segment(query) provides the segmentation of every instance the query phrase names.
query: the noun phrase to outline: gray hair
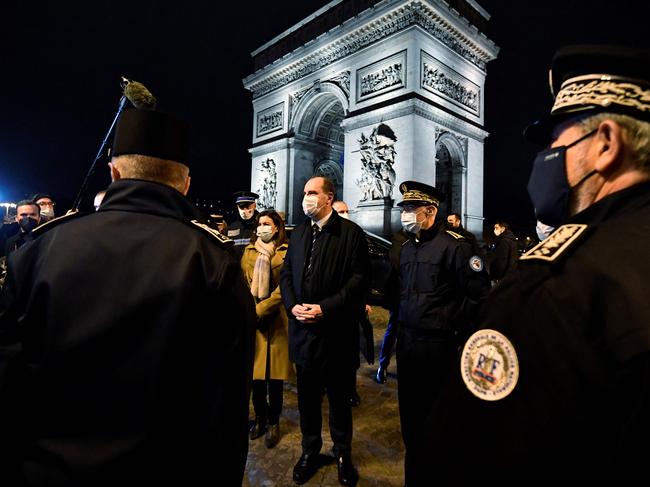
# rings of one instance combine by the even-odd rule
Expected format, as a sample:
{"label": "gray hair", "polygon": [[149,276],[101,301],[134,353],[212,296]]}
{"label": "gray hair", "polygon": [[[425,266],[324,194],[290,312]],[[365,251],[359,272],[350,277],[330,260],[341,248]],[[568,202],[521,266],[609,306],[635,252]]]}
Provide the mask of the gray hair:
{"label": "gray hair", "polygon": [[183,192],[186,180],[189,175],[189,168],[183,164],[174,161],[136,154],[130,154],[126,155],[120,155],[113,158],[112,162],[116,164],[123,178],[138,179],[152,181],[164,184],[172,187],[180,192]]}
{"label": "gray hair", "polygon": [[604,112],[585,117],[577,121],[577,125],[586,133],[596,129],[603,120],[611,120],[620,125],[623,130],[623,136],[633,159],[639,169],[646,172],[650,172],[650,123],[642,121],[627,115]]}

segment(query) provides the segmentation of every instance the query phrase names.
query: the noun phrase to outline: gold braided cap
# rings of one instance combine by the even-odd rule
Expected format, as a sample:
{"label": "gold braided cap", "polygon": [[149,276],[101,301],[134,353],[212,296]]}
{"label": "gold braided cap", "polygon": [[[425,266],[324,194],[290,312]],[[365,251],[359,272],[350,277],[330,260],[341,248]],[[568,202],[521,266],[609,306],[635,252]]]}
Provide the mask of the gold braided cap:
{"label": "gold braided cap", "polygon": [[609,108],[615,105],[637,110],[645,114],[650,114],[650,89],[646,89],[647,83],[643,81],[603,74],[589,74],[568,79],[561,86],[551,111],[552,114],[569,111],[573,108],[589,106],[598,106]]}
{"label": "gold braided cap", "polygon": [[403,193],[403,200],[400,204],[406,204],[410,202],[418,202],[432,204],[439,208],[439,200],[426,193],[416,190],[408,190]]}

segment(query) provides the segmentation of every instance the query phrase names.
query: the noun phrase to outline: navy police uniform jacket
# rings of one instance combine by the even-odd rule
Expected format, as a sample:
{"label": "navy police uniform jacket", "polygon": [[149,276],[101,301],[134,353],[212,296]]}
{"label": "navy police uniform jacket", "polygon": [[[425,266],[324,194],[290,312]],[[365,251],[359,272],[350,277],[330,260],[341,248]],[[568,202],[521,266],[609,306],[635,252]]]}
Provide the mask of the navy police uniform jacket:
{"label": "navy police uniform jacket", "polygon": [[100,210],[95,214],[57,219],[39,228],[34,240],[10,255],[9,273],[0,313],[0,430],[0,463],[5,476],[15,461],[21,478],[10,485],[116,485],[133,482],[150,485],[241,484],[247,452],[247,415],[254,346],[255,315],[252,299],[241,274],[240,265],[228,252],[226,239],[191,222],[195,216],[194,208],[179,192],[167,186],[149,181],[121,180],[111,184]]}
{"label": "navy police uniform jacket", "polygon": [[258,223],[259,213],[256,209],[252,218],[248,220],[243,220],[240,216],[228,226],[228,237],[233,240],[235,253],[241,258],[247,245],[251,244],[251,237],[255,234]]}
{"label": "navy police uniform jacket", "polygon": [[467,327],[489,288],[483,262],[479,256],[473,254],[472,246],[464,237],[452,231],[446,231],[443,224],[436,224],[432,228],[422,231],[419,239],[411,238],[403,244],[400,257],[400,295],[399,322],[404,328],[446,334],[453,336]]}
{"label": "navy police uniform jacket", "polygon": [[517,481],[549,485],[558,481],[583,485],[624,484],[646,476],[650,427],[650,263],[650,183],[643,183],[609,195],[578,214],[522,257],[513,279],[505,279],[487,300],[480,330],[466,342],[459,367],[453,369],[426,426],[431,435],[430,455],[438,474],[454,484],[499,483]]}
{"label": "navy police uniform jacket", "polygon": [[440,379],[454,362],[459,340],[465,335],[489,287],[489,283],[482,259],[472,252],[472,245],[461,235],[445,229],[444,224],[436,224],[430,229],[421,231],[418,240],[413,236],[403,245],[400,258],[400,292],[399,323],[397,343],[398,396],[401,427],[405,448],[405,483],[410,487],[428,486],[433,483],[429,452],[424,446],[427,433],[422,426],[432,408],[440,386]]}

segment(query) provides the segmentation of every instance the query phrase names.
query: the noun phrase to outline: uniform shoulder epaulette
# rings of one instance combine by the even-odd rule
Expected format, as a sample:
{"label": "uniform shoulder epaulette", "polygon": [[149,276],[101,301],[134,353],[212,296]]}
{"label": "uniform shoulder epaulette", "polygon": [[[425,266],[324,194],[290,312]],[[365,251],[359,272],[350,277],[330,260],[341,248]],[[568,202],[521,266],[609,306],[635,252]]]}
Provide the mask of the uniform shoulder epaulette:
{"label": "uniform shoulder epaulette", "polygon": [[454,232],[450,230],[446,230],[446,233],[453,237],[454,239],[459,240],[465,239],[466,238],[462,235],[458,233]]}
{"label": "uniform shoulder epaulette", "polygon": [[556,261],[559,257],[575,244],[588,228],[587,224],[567,224],[559,227],[546,239],[541,242],[520,257],[520,260],[540,260],[550,262]]}
{"label": "uniform shoulder epaulette", "polygon": [[40,225],[33,230],[32,231],[32,235],[35,237],[57,226],[62,223],[67,222],[84,215],[84,214],[76,210],[65,214],[59,217],[54,218]]}
{"label": "uniform shoulder epaulette", "polygon": [[226,246],[230,246],[234,245],[234,241],[231,239],[221,234],[221,233],[205,224],[201,223],[196,220],[191,220],[190,223],[196,228],[200,229],[204,233],[209,235],[213,241],[215,241],[221,245]]}

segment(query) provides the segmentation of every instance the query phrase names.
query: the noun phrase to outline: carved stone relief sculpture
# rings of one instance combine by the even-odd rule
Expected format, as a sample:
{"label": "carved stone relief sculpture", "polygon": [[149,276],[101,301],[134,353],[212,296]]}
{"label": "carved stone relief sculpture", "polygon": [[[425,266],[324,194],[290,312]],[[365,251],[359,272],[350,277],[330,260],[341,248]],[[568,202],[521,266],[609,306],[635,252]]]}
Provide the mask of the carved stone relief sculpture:
{"label": "carved stone relief sculpture", "polygon": [[265,209],[272,209],[276,207],[277,187],[277,178],[276,165],[273,159],[268,158],[261,163],[262,181],[261,187],[257,191],[260,196],[258,202],[261,207]]}
{"label": "carved stone relief sculpture", "polygon": [[396,151],[394,146],[397,140],[393,130],[387,125],[381,124],[372,130],[371,134],[367,137],[362,132],[359,139],[362,170],[361,177],[356,180],[356,185],[361,189],[362,195],[361,201],[381,200],[385,198],[391,198],[396,176],[394,168]]}
{"label": "carved stone relief sculpture", "polygon": [[480,109],[480,88],[469,80],[442,63],[423,53],[422,54],[422,87],[427,90],[451,101],[475,115],[479,115]]}
{"label": "carved stone relief sculpture", "polygon": [[258,113],[257,118],[257,136],[259,137],[263,135],[283,129],[284,117],[284,103],[280,103]]}
{"label": "carved stone relief sculpture", "polygon": [[357,71],[357,101],[361,101],[393,90],[402,88],[406,86],[406,50],[389,57],[376,62]]}

